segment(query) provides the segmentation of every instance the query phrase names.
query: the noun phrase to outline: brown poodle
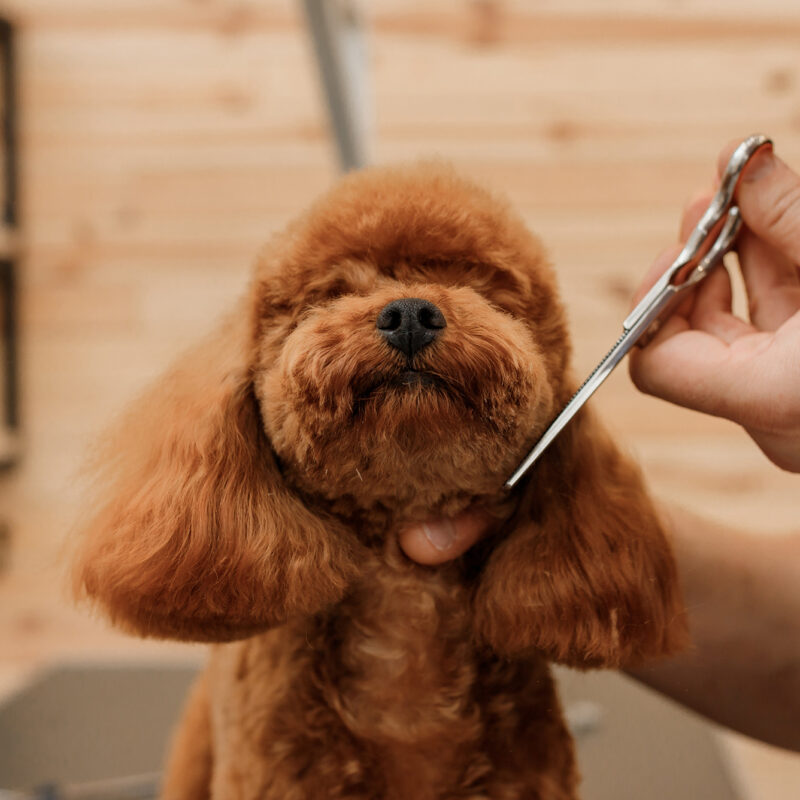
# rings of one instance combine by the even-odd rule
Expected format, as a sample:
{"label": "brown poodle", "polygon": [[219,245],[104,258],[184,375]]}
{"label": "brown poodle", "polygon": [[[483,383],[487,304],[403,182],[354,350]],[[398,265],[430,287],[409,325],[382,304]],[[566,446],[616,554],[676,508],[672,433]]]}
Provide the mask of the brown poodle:
{"label": "brown poodle", "polygon": [[[378,169],[351,175],[273,241],[259,260],[248,299],[217,332],[176,364],[120,424],[99,464],[101,495],[86,529],[76,567],[77,590],[102,604],[115,623],[142,635],[216,642],[177,732],[162,794],[167,799],[265,800],[491,798],[574,798],[577,781],[572,744],[549,676],[548,660],[579,667],[618,667],[672,652],[685,638],[685,624],[671,552],[638,473],[586,410],[570,424],[517,492],[507,496],[502,483],[574,390],[564,315],[542,246],[503,202],[437,165],[398,170]],[[397,529],[431,515],[456,513],[478,503],[498,520],[494,533],[459,561],[435,568],[411,563],[398,548]]]}

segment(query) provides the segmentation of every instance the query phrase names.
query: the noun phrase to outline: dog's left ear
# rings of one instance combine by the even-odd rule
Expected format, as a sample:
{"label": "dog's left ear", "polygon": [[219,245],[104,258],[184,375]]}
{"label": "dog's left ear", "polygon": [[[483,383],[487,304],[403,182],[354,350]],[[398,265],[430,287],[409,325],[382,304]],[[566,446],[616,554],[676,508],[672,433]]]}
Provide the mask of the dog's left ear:
{"label": "dog's left ear", "polygon": [[673,555],[637,468],[620,453],[603,428],[585,408],[566,428],[535,468],[528,481],[510,534],[496,547],[483,571],[476,592],[476,624],[479,637],[499,653],[512,656],[534,648],[551,660],[577,667],[629,667],[649,657],[665,655],[680,649],[687,640],[686,623]]}
{"label": "dog's left ear", "polygon": [[140,634],[193,640],[220,641],[241,638],[296,617],[312,614],[340,599],[359,572],[359,547],[352,534],[334,520],[311,511],[284,482],[266,436],[252,386],[248,315],[243,313],[182,359],[134,405],[106,444],[95,465],[99,480],[74,565],[75,593],[98,602],[115,622]]}

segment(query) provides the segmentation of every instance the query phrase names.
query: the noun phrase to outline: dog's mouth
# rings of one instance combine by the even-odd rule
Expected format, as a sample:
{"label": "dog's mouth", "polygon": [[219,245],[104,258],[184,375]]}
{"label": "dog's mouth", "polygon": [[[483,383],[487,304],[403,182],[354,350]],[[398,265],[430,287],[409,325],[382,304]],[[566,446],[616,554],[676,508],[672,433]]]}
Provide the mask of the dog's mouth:
{"label": "dog's mouth", "polygon": [[446,388],[446,382],[438,376],[427,372],[409,368],[386,382],[387,386],[395,388],[427,387],[436,388]]}
{"label": "dog's mouth", "polygon": [[356,414],[369,401],[389,394],[415,396],[423,396],[427,394],[445,395],[451,397],[461,397],[463,393],[441,376],[430,371],[409,367],[401,371],[389,374],[379,374],[371,376],[368,382],[363,387],[359,387],[355,393],[355,409]]}

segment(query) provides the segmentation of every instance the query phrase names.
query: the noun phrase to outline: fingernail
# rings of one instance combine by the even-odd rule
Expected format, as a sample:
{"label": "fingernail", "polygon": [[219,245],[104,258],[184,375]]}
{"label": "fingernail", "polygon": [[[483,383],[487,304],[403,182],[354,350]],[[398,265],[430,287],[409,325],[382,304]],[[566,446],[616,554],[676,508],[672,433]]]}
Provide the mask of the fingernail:
{"label": "fingernail", "polygon": [[753,182],[766,176],[773,168],[775,164],[775,159],[773,151],[771,147],[764,147],[756,154],[747,166],[742,175],[743,182]]}
{"label": "fingernail", "polygon": [[454,542],[456,537],[452,520],[446,518],[434,522],[430,521],[422,524],[423,531],[427,539],[436,550],[441,551],[448,550]]}

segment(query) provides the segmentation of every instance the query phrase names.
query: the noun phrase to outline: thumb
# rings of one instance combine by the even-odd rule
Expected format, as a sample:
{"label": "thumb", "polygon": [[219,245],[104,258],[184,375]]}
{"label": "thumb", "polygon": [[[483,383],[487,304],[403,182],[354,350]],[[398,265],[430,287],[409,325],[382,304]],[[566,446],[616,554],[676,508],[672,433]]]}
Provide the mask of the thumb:
{"label": "thumb", "polygon": [[[737,201],[746,224],[751,231],[787,257],[794,264],[800,263],[800,177],[774,154],[772,147],[764,147],[745,168],[736,192]],[[721,172],[732,152],[733,144],[729,144],[720,156],[718,168]]]}
{"label": "thumb", "polygon": [[454,517],[430,519],[402,530],[399,535],[400,546],[407,556],[418,563],[429,565],[437,565],[456,558],[464,553],[488,531],[493,519],[488,513],[480,509],[470,509]]}

